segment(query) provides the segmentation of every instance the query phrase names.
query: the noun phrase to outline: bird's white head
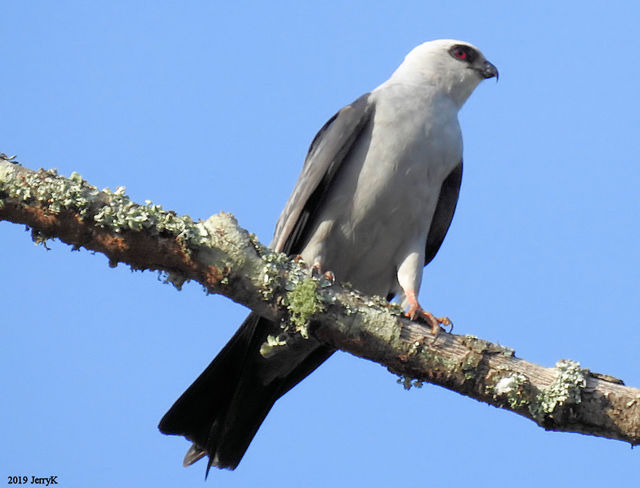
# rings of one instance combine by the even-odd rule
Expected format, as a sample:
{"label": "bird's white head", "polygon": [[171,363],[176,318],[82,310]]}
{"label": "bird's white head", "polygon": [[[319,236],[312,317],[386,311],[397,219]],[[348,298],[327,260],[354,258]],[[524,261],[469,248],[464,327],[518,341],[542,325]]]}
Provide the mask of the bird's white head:
{"label": "bird's white head", "polygon": [[461,107],[479,83],[484,79],[498,76],[498,71],[494,65],[488,61],[476,47],[466,42],[447,39],[426,42],[416,47],[408,53],[403,62],[393,74],[388,82],[421,86],[431,86],[436,88],[452,98]]}

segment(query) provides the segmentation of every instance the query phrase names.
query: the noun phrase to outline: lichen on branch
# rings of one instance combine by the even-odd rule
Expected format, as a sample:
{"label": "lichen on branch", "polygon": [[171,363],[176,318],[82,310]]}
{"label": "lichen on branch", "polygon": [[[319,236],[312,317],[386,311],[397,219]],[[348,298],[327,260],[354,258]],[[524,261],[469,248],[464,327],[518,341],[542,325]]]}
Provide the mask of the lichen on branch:
{"label": "lichen on branch", "polygon": [[403,317],[398,307],[379,297],[368,297],[340,284],[314,279],[301,261],[272,251],[239,226],[232,215],[223,212],[198,222],[149,202],[138,204],[129,199],[122,188],[100,191],[76,173],[65,179],[53,170],[34,171],[24,168],[0,153],[0,219],[29,226],[38,240],[56,237],[75,248],[82,247],[105,254],[112,266],[122,261],[134,268],[162,271],[177,286],[190,279],[199,282],[208,293],[219,293],[247,306],[266,318],[284,324],[282,337],[269,337],[263,351],[267,355],[295,333],[299,341],[308,336],[363,358],[378,362],[400,377],[405,387],[430,382],[529,418],[546,429],[590,434],[640,444],[640,390],[626,386],[611,376],[594,373],[572,361],[561,360],[551,369],[517,358],[513,350],[470,336],[441,333],[435,338],[429,328]]}

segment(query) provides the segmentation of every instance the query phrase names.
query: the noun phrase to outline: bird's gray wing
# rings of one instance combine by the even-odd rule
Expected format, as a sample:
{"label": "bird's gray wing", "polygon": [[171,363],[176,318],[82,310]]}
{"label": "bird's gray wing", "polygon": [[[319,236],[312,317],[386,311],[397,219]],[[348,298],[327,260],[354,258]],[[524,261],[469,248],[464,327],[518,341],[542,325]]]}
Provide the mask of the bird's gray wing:
{"label": "bird's gray wing", "polygon": [[292,193],[277,222],[273,240],[270,247],[274,250],[288,254],[299,253],[304,243],[306,225],[318,206],[341,165],[347,157],[366,127],[372,119],[375,108],[371,95],[367,93],[343,108],[327,121],[314,138],[307,154],[303,168]]}
{"label": "bird's gray wing", "polygon": [[425,252],[425,266],[434,258],[440,247],[450,226],[457,204],[462,177],[463,169],[463,164],[461,160],[443,182],[440,191],[438,201],[428,233]]}

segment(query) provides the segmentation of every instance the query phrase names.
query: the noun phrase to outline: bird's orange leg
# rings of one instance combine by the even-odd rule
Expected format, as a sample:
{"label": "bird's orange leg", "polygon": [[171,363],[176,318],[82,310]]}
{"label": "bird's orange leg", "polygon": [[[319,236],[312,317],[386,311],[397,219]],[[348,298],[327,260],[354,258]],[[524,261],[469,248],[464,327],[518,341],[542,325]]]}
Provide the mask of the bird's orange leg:
{"label": "bird's orange leg", "polygon": [[407,300],[409,304],[409,309],[405,315],[412,320],[414,320],[419,317],[423,318],[431,327],[433,335],[437,335],[441,329],[441,325],[450,327],[449,333],[453,328],[453,322],[447,317],[437,317],[422,308],[419,304],[414,290],[410,290],[405,292]]}

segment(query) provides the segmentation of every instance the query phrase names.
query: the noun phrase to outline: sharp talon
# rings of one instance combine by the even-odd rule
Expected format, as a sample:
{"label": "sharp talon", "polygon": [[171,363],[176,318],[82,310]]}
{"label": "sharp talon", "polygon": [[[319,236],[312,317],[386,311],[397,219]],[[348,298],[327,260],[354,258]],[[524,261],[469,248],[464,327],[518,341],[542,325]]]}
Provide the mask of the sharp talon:
{"label": "sharp talon", "polygon": [[442,317],[438,318],[429,312],[425,311],[419,304],[413,292],[408,292],[407,296],[409,299],[409,309],[405,315],[411,320],[415,320],[419,317],[423,318],[431,327],[432,334],[437,337],[442,329],[441,326],[450,327],[449,333],[451,333],[453,326],[452,321],[447,317]]}
{"label": "sharp talon", "polygon": [[436,318],[436,319],[442,326],[449,327],[449,329],[448,333],[451,333],[453,329],[454,325],[452,321],[451,321],[449,317],[439,317],[441,318]]}
{"label": "sharp talon", "polygon": [[449,335],[453,329],[453,323],[449,317],[436,317],[430,312],[428,312],[419,307],[409,307],[409,309],[405,315],[409,320],[415,320],[418,318],[423,318],[431,327],[431,333],[435,336],[437,336],[443,328],[440,326],[449,327]]}
{"label": "sharp talon", "polygon": [[418,316],[419,315],[417,310],[412,310],[410,309],[403,315],[408,318],[412,321],[415,321]]}
{"label": "sharp talon", "polygon": [[437,337],[441,330],[440,323],[439,319],[429,312],[423,310],[422,312],[424,317],[431,327],[432,336],[433,335]]}

